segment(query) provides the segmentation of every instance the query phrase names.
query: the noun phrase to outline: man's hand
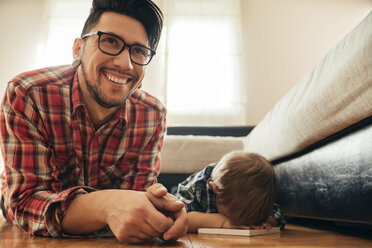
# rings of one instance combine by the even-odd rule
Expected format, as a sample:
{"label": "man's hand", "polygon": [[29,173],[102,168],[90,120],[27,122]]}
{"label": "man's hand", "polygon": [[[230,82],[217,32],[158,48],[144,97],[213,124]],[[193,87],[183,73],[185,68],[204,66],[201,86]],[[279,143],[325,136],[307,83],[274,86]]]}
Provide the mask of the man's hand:
{"label": "man's hand", "polygon": [[[183,204],[178,202],[165,191],[165,194],[151,188],[148,192],[143,192],[128,190],[102,190],[79,196],[72,201],[62,222],[63,229],[66,233],[73,234],[87,234],[98,230],[108,225],[116,237],[120,242],[131,243],[137,243],[149,241],[155,237],[160,237],[164,234],[164,239],[176,239],[184,234],[183,230],[187,227],[187,221],[183,217],[187,215],[184,213]],[[169,211],[169,217],[156,208]],[[150,193],[152,196],[150,202],[149,195]],[[156,202],[153,205],[152,201]]]}
{"label": "man's hand", "polygon": [[175,197],[167,192],[166,188],[160,184],[155,184],[148,188],[146,195],[149,199],[156,208],[167,216],[172,218],[174,222],[172,226],[163,234],[163,240],[176,240],[182,236],[186,235],[188,223],[187,215],[186,211],[182,202],[181,202]]}
{"label": "man's hand", "polygon": [[153,237],[159,237],[170,228],[173,224],[172,218],[166,216],[155,208],[148,198],[145,192],[129,191],[117,191],[112,194],[110,198],[112,208],[107,216],[107,222],[115,236],[120,242],[133,243],[137,243],[147,241],[153,239]]}

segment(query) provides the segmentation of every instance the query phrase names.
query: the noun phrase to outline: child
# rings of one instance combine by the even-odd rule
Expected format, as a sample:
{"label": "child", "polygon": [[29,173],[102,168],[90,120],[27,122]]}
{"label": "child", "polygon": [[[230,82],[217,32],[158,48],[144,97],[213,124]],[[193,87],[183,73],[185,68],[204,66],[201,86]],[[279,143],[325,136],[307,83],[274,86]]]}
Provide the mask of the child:
{"label": "child", "polygon": [[198,228],[205,227],[228,228],[252,228],[256,229],[269,228],[276,226],[284,227],[285,222],[281,208],[274,203],[276,183],[274,170],[270,163],[263,157],[257,154],[240,151],[236,151],[227,154],[216,164],[209,165],[199,172],[192,175],[183,182],[178,185],[176,197],[183,202],[188,213],[189,224],[188,228],[188,232],[197,232]]}

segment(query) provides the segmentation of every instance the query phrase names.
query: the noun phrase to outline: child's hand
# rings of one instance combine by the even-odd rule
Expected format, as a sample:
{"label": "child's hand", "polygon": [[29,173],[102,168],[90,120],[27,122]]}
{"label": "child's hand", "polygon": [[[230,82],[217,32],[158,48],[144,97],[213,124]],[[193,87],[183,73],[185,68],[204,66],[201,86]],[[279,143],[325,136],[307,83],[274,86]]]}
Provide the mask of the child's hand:
{"label": "child's hand", "polygon": [[243,229],[247,230],[256,229],[268,229],[268,230],[272,228],[271,224],[266,222],[264,222],[260,225],[242,226],[232,225],[230,219],[227,217],[223,215],[218,215],[220,216],[224,219],[222,224],[221,227],[221,228],[238,229]]}
{"label": "child's hand", "polygon": [[244,226],[240,226],[240,228],[248,230],[253,229],[268,229],[268,230],[272,228],[272,226],[268,223],[261,223],[263,224],[256,226],[258,225]]}
{"label": "child's hand", "polygon": [[273,227],[268,223],[262,223],[261,225],[257,226],[253,226],[253,229],[270,229]]}

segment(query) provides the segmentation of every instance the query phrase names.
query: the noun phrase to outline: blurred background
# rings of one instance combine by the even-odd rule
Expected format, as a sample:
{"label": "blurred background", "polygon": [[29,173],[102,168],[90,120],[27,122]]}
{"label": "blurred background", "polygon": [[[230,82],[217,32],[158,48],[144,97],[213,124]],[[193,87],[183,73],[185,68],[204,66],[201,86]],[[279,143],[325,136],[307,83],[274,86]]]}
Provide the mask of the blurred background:
{"label": "blurred background", "polygon": [[[160,99],[168,108],[168,126],[190,125],[207,126],[217,126],[256,125],[284,94],[295,84],[350,31],[372,10],[372,0],[155,0],[165,15],[165,28],[155,57],[148,67],[144,82],[143,88]],[[3,95],[7,82],[20,72],[47,66],[72,63],[71,49],[74,39],[79,36],[91,5],[91,0],[0,0],[0,27],[1,35],[0,58],[0,94]]]}

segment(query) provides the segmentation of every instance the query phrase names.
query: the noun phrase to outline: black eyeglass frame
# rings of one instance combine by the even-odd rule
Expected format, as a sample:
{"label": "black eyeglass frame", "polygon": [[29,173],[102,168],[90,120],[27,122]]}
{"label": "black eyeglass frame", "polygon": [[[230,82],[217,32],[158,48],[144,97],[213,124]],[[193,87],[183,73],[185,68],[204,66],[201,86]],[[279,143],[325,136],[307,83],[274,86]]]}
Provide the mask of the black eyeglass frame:
{"label": "black eyeglass frame", "polygon": [[[156,51],[150,48],[140,44],[134,44],[130,45],[125,42],[120,36],[110,33],[108,33],[100,31],[94,31],[96,32],[91,32],[84,35],[83,35],[81,39],[82,39],[86,38],[90,36],[97,35],[98,37],[98,47],[102,53],[112,56],[116,56],[123,52],[124,51],[127,46],[129,50],[129,52],[130,58],[132,62],[138,65],[143,66],[148,65],[151,61],[153,57],[156,53]],[[123,42],[123,47],[116,53],[109,53],[101,49],[100,43],[100,39],[103,34],[115,37]],[[132,59],[131,51],[132,47],[142,47],[147,49],[151,52],[151,56],[148,61],[148,62],[144,64],[136,62]]]}

